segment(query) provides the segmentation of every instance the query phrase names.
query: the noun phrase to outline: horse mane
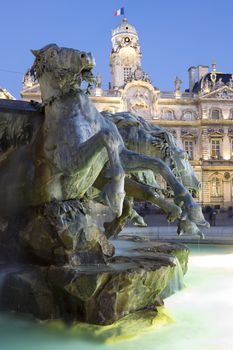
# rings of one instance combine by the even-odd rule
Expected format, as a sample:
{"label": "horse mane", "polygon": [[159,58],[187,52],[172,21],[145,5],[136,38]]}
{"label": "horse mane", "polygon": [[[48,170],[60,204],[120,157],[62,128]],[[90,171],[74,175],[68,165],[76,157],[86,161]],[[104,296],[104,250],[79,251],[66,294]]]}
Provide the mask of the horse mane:
{"label": "horse mane", "polygon": [[5,152],[11,149],[15,149],[27,144],[29,144],[33,141],[42,122],[42,116],[38,113],[34,113],[34,116],[30,113],[24,113],[20,110],[16,112],[10,110],[1,112],[0,123],[0,151]]}

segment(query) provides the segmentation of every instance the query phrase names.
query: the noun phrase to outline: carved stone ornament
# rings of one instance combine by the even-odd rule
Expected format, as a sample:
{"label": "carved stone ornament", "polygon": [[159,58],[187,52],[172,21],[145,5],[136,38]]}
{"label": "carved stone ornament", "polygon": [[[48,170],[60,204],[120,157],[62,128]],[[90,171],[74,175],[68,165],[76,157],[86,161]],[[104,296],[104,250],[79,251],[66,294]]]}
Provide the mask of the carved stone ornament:
{"label": "carved stone ornament", "polygon": [[213,97],[223,99],[233,99],[233,91],[228,91],[225,89],[217,92],[216,93]]}
{"label": "carved stone ornament", "polygon": [[196,129],[192,128],[182,128],[181,131],[181,137],[184,138],[197,138],[198,135],[198,131]]}
{"label": "carved stone ornament", "polygon": [[148,119],[149,117],[150,119],[153,114],[153,109],[152,111],[153,103],[153,92],[148,89],[147,87],[143,86],[139,86],[135,85],[135,86],[130,87],[126,92],[125,100],[127,104],[127,109],[134,113],[135,113],[143,117]]}
{"label": "carved stone ornament", "polygon": [[142,67],[138,67],[135,71],[130,74],[127,80],[127,82],[130,82],[135,80],[137,81],[141,81],[148,82],[150,84],[152,83],[147,73],[144,72],[141,68]]}
{"label": "carved stone ornament", "polygon": [[229,172],[225,172],[224,175],[224,179],[229,180],[231,175],[230,174]]}
{"label": "carved stone ornament", "polygon": [[220,128],[208,128],[207,133],[209,137],[216,137],[223,138],[224,134],[224,129]]}
{"label": "carved stone ornament", "polygon": [[201,88],[200,95],[202,96],[207,95],[204,97],[220,99],[224,99],[228,100],[233,99],[233,83],[232,76],[230,80],[226,85],[223,81],[221,77],[217,82],[213,81],[205,80]]}

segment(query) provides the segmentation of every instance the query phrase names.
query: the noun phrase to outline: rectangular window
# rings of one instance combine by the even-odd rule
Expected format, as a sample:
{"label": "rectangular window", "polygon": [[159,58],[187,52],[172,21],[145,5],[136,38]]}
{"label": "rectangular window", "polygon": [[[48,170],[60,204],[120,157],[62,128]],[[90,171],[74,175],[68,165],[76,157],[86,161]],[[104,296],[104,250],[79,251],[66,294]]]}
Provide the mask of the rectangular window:
{"label": "rectangular window", "polygon": [[131,73],[131,68],[129,67],[124,67],[124,81],[126,82]]}
{"label": "rectangular window", "polygon": [[190,160],[193,160],[194,159],[193,148],[193,141],[187,140],[185,140],[184,143],[184,149],[186,153],[187,153]]}
{"label": "rectangular window", "polygon": [[211,142],[211,157],[215,159],[220,159],[220,140],[218,139],[212,139]]}

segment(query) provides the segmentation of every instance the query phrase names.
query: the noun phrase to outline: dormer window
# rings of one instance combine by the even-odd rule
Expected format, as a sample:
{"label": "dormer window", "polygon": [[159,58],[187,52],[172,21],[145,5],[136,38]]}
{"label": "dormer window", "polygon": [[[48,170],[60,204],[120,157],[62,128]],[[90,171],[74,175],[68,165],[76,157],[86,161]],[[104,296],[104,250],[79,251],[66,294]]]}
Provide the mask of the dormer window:
{"label": "dormer window", "polygon": [[211,119],[214,120],[219,120],[220,118],[220,110],[216,109],[213,109],[211,112]]}
{"label": "dormer window", "polygon": [[131,74],[131,67],[124,67],[124,81],[126,82]]}

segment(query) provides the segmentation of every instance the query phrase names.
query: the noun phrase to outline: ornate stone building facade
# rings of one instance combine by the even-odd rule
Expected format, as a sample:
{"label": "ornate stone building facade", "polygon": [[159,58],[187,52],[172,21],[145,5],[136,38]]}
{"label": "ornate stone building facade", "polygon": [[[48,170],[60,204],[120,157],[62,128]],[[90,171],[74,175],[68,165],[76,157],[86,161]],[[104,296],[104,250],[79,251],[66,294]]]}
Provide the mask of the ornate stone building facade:
{"label": "ornate stone building facade", "polygon": [[[194,169],[202,184],[202,188],[198,200],[204,205],[214,205],[222,207],[228,207],[233,205],[233,74],[226,74],[217,71],[216,64],[212,64],[211,70],[206,66],[190,67],[188,71],[189,77],[189,87],[186,91],[181,90],[181,80],[177,77],[174,83],[174,91],[167,92],[161,91],[153,86],[148,76],[141,67],[141,54],[137,30],[124,19],[112,32],[112,50],[110,56],[111,82],[108,90],[103,90],[101,84],[101,77],[98,73],[96,89],[92,91],[92,100],[100,111],[118,112],[127,110],[138,114],[153,123],[158,124],[168,129],[175,137],[179,145],[187,151]],[[29,71],[25,76],[21,95],[24,100],[35,100],[40,101],[40,94],[39,85],[31,80]]]}
{"label": "ornate stone building facade", "polygon": [[1,87],[0,88],[0,99],[13,99],[13,100],[15,99],[13,95],[12,95],[5,89]]}

